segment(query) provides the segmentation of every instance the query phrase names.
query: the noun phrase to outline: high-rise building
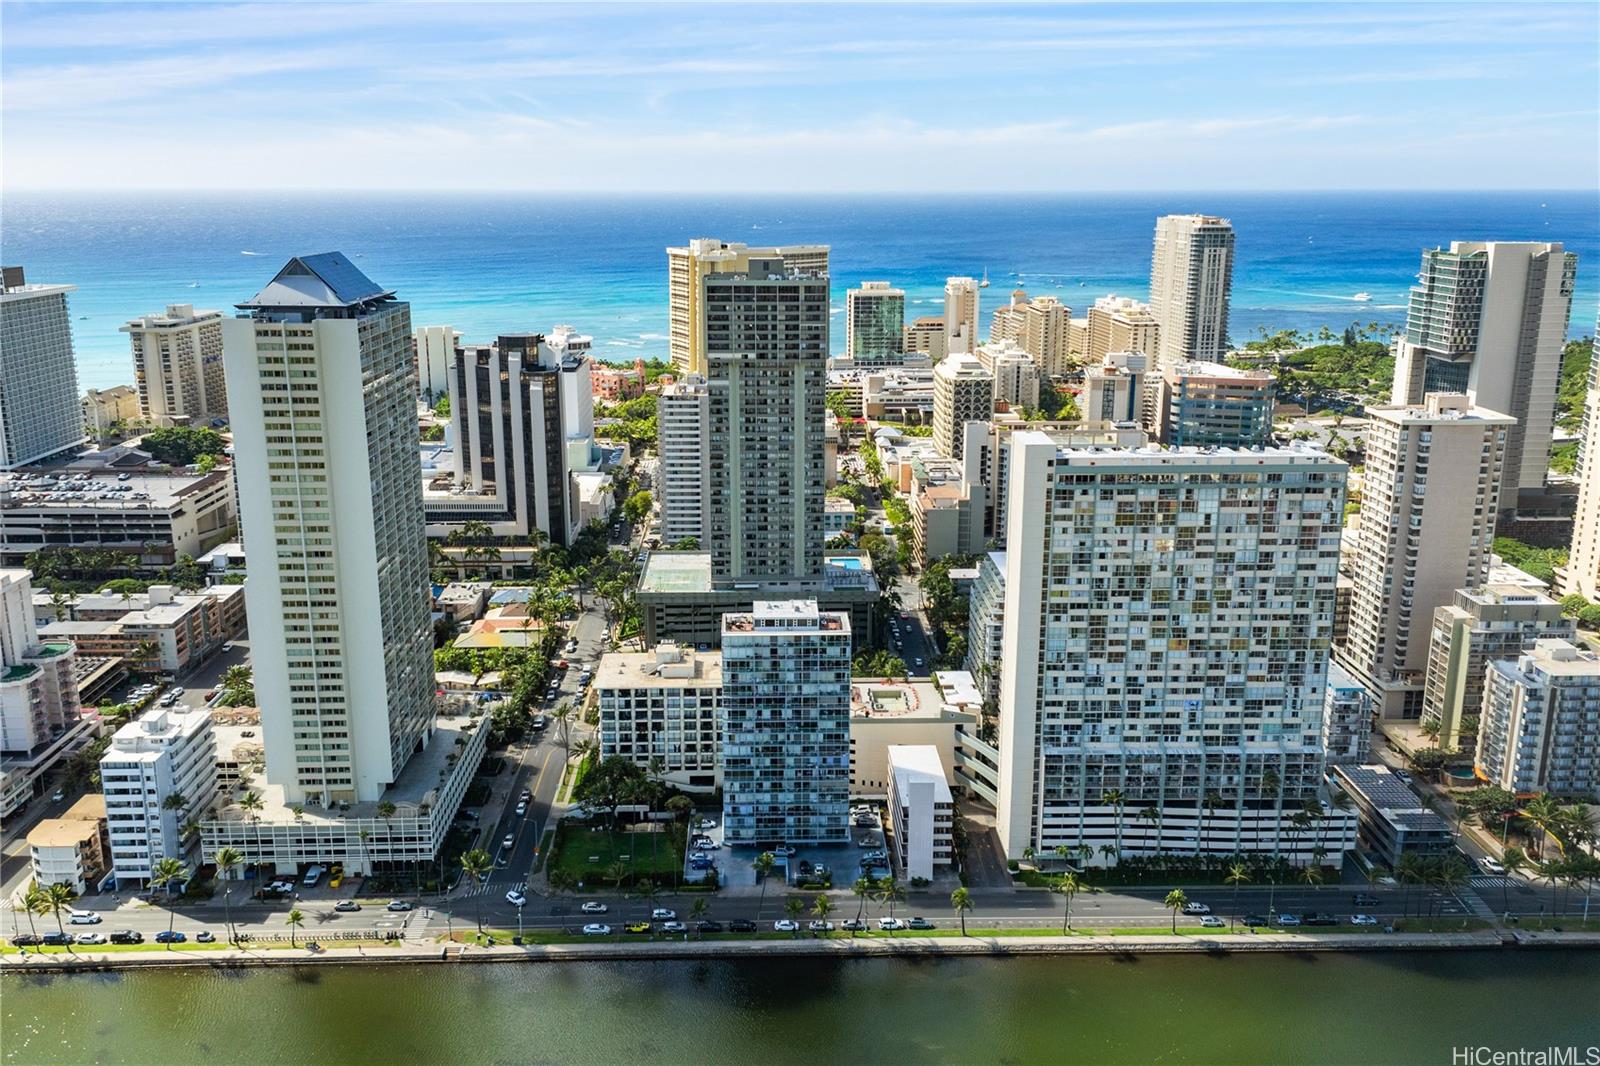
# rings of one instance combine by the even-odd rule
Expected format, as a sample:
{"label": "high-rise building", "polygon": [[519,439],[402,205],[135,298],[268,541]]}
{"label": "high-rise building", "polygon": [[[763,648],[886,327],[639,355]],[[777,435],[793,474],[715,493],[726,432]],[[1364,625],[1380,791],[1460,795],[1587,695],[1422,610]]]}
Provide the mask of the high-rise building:
{"label": "high-rise building", "polygon": [[972,352],[977,344],[977,324],[979,315],[980,293],[978,281],[970,277],[949,277],[945,287],[944,323],[947,353]]}
{"label": "high-rise building", "polygon": [[80,712],[77,683],[74,675],[75,653],[69,641],[40,641],[33,609],[31,575],[28,570],[0,570],[0,753],[24,755],[56,739],[77,724]]}
{"label": "high-rise building", "polygon": [[1071,346],[1071,309],[1052,296],[1041,296],[1029,301],[1023,315],[1022,335],[1018,339],[1018,344],[1034,361],[1042,373],[1057,378],[1065,376],[1072,372],[1078,363]]}
{"label": "high-rise building", "polygon": [[996,701],[999,697],[1002,664],[1006,561],[1005,552],[989,551],[979,561],[979,576],[970,595],[968,617],[966,669],[974,678],[985,701]]}
{"label": "high-rise building", "polygon": [[1475,764],[1477,775],[1490,784],[1519,794],[1546,792],[1560,795],[1591,796],[1600,791],[1600,656],[1563,639],[1542,639],[1513,661],[1499,660],[1488,664]]}
{"label": "high-rise building", "polygon": [[927,356],[931,362],[938,363],[950,353],[945,333],[944,318],[936,316],[926,316],[917,319],[905,327],[904,352],[908,354],[921,353]]}
{"label": "high-rise building", "polygon": [[1086,319],[1088,334],[1086,360],[1097,364],[1112,352],[1138,352],[1154,358],[1159,347],[1159,327],[1149,305],[1129,298],[1110,295],[1098,299],[1088,311]]}
{"label": "high-rise building", "polygon": [[1160,375],[1155,406],[1155,434],[1163,444],[1179,446],[1250,446],[1266,443],[1271,436],[1275,401],[1275,378],[1265,371],[1235,369],[1219,363],[1184,362],[1168,364]]}
{"label": "high-rise building", "polygon": [[933,440],[938,453],[947,458],[960,459],[963,454],[963,425],[969,421],[987,421],[993,413],[995,384],[994,377],[973,354],[957,353],[947,357],[934,368],[934,395]]}
{"label": "high-rise building", "polygon": [[706,275],[724,272],[742,273],[750,270],[750,259],[781,260],[781,271],[828,276],[829,248],[825,245],[802,245],[775,247],[753,247],[711,238],[694,238],[685,247],[667,247],[669,275],[669,351],[674,368],[680,372],[706,374],[706,319],[700,303]]}
{"label": "high-rise building", "polygon": [[531,333],[499,336],[496,344],[459,347],[452,358],[448,383],[452,428],[453,491],[426,495],[425,508],[430,535],[444,536],[450,527],[472,519],[488,524],[495,535],[523,537],[538,529],[555,545],[571,545],[589,518],[582,504],[585,477],[609,481],[600,471],[599,453],[594,440],[591,362],[586,356],[569,353],[557,337]]}
{"label": "high-rise building", "polygon": [[1236,233],[1228,220],[1207,215],[1169,215],[1157,219],[1153,252],[1149,309],[1157,325],[1156,371],[1174,363],[1194,360],[1219,362],[1227,352],[1229,304]]}
{"label": "high-rise building", "polygon": [[432,734],[434,704],[428,563],[415,418],[416,380],[409,306],[362,274],[341,252],[292,258],[261,292],[239,306],[245,316],[224,321],[224,350],[248,570],[247,596],[255,690],[261,708],[268,780],[282,787],[286,803],[320,805],[377,800]]}
{"label": "high-rise building", "polygon": [[689,375],[661,389],[657,409],[662,544],[670,546],[691,538],[704,545],[709,527],[709,475],[710,431],[709,391],[704,378],[698,375]]}
{"label": "high-rise building", "polygon": [[829,327],[829,283],[827,275],[787,268],[783,259],[750,256],[747,271],[706,273],[701,298],[703,357],[709,394],[710,487],[709,544],[715,582],[724,586],[777,581],[815,581],[822,571],[825,477],[824,421]]}
{"label": "high-rise building", "polygon": [[1437,727],[1436,743],[1446,750],[1472,750],[1476,730],[1468,719],[1477,719],[1482,705],[1486,665],[1494,660],[1515,660],[1523,650],[1546,638],[1571,639],[1575,634],[1574,623],[1563,615],[1560,604],[1534,589],[1508,585],[1490,585],[1479,588],[1456,590],[1452,603],[1437,608],[1433,614],[1424,685],[1422,725]]}
{"label": "high-rise building", "polygon": [[1561,590],[1565,595],[1580,595],[1591,602],[1600,603],[1600,355],[1591,357],[1588,373],[1586,397],[1582,419],[1578,471],[1579,491],[1569,558],[1560,574]]}
{"label": "high-rise building", "polygon": [[1141,352],[1117,351],[1103,356],[1098,364],[1091,365],[1084,371],[1084,384],[1079,403],[1080,414],[1085,420],[1119,423],[1144,421],[1144,379],[1149,357]]}
{"label": "high-rise building", "polygon": [[1010,341],[1022,344],[1026,334],[1027,311],[1030,301],[1025,290],[1019,288],[1011,293],[1010,302],[997,307],[992,314],[991,324],[988,342]]}
{"label": "high-rise building", "polygon": [[209,809],[217,784],[217,751],[210,710],[155,709],[117,729],[99,764],[107,814],[112,865],[121,886],[149,882],[156,864],[163,858],[182,858],[188,848],[184,824]]}
{"label": "high-rise building", "polygon": [[662,779],[684,790],[710,792],[721,782],[721,737],[722,655],[664,642],[649,652],[611,652],[600,657],[593,685],[597,694],[599,751],[602,758],[620,757],[659,774]]}
{"label": "high-rise building", "polygon": [[851,628],[847,614],[821,611],[814,600],[756,601],[751,611],[725,614],[721,623],[724,820],[726,842],[733,846],[831,844],[849,840]]}
{"label": "high-rise building", "polygon": [[1549,462],[1560,365],[1570,317],[1577,258],[1558,243],[1452,242],[1448,251],[1437,248],[1424,252],[1418,284],[1411,289],[1405,334],[1396,340],[1393,404],[1419,404],[1429,392],[1469,393],[1477,405],[1516,418],[1507,435],[1502,507],[1514,510],[1520,493],[1541,492]]}
{"label": "high-rise building", "polygon": [[[1066,446],[1051,434],[1026,429],[1013,434],[998,748],[998,831],[1007,855],[1083,847],[1122,854],[1268,852],[1308,862],[1314,843],[1294,831],[1288,815],[1320,797],[1324,762],[1322,722],[1347,467],[1311,448],[1130,450]],[[1333,854],[1354,841],[1355,821],[1330,811],[1323,845]],[[1158,812],[1153,826],[1136,816],[1150,806]]]}
{"label": "high-rise building", "polygon": [[420,398],[431,405],[448,392],[452,366],[462,335],[448,325],[419,326],[414,333],[415,354]]}
{"label": "high-rise building", "polygon": [[45,459],[82,445],[86,440],[79,398],[67,295],[77,287],[71,285],[26,283],[22,267],[5,267],[0,285],[0,435],[0,469],[11,469]]}
{"label": "high-rise building", "polygon": [[1330,662],[1328,666],[1322,736],[1327,765],[1361,765],[1369,761],[1372,724],[1371,699],[1364,686],[1338,663]]}
{"label": "high-rise building", "polygon": [[858,366],[876,366],[899,364],[904,355],[904,290],[892,287],[887,281],[864,281],[860,288],[848,290],[846,298],[847,338],[847,355]]}
{"label": "high-rise building", "polygon": [[227,416],[227,397],[222,355],[222,313],[218,310],[196,310],[191,304],[168,305],[163,313],[153,313],[129,321],[119,329],[130,336],[141,417],[158,426],[201,424]]}
{"label": "high-rise building", "polygon": [[1507,433],[1514,419],[1473,405],[1460,394],[1429,394],[1422,406],[1368,406],[1369,427],[1363,500],[1350,553],[1355,577],[1347,641],[1338,649],[1344,664],[1369,687],[1379,714],[1385,719],[1420,718],[1431,623],[1436,609],[1453,602],[1456,590],[1483,585],[1488,574]]}
{"label": "high-rise building", "polygon": [[975,354],[979,362],[994,378],[993,401],[1011,406],[1036,408],[1039,404],[1041,385],[1040,368],[1032,356],[1014,342],[1000,341],[978,346]]}

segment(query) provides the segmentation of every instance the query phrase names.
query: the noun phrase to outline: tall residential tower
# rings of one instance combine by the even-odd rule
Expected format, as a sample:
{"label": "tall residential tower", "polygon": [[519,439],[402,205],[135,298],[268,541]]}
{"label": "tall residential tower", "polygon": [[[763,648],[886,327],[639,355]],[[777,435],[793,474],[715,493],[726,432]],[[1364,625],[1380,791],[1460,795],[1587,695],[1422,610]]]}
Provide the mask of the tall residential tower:
{"label": "tall residential tower", "polygon": [[5,267],[0,285],[0,469],[11,469],[60,454],[86,442],[78,389],[67,294],[76,290],[72,285],[26,283],[22,267]]}
{"label": "tall residential tower", "polygon": [[168,305],[163,313],[154,313],[126,322],[119,331],[129,334],[142,418],[158,426],[201,424],[227,416],[227,398],[222,353],[222,313],[217,310],[196,310],[191,304]]}
{"label": "tall residential tower", "polygon": [[1193,360],[1219,362],[1227,352],[1229,306],[1235,239],[1233,225],[1226,219],[1203,215],[1170,215],[1157,219],[1152,264],[1149,311],[1157,323],[1157,363],[1151,368],[1157,372],[1174,363]]}
{"label": "tall residential tower", "polygon": [[825,245],[803,245],[757,248],[713,238],[694,238],[685,246],[667,248],[669,275],[669,350],[672,363],[680,373],[707,373],[704,311],[700,304],[706,275],[725,272],[746,272],[752,258],[781,261],[785,270],[827,276],[830,249]]}

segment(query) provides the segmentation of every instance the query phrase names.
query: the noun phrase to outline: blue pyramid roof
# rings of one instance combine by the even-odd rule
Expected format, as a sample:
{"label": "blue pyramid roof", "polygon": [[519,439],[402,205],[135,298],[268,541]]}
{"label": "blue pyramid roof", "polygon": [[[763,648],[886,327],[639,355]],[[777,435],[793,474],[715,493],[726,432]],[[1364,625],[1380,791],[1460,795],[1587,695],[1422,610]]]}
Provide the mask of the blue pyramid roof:
{"label": "blue pyramid roof", "polygon": [[393,290],[385,290],[359,270],[343,253],[336,251],[292,258],[278,273],[270,283],[250,300],[237,305],[240,309],[281,308],[348,307],[369,301],[394,296]]}

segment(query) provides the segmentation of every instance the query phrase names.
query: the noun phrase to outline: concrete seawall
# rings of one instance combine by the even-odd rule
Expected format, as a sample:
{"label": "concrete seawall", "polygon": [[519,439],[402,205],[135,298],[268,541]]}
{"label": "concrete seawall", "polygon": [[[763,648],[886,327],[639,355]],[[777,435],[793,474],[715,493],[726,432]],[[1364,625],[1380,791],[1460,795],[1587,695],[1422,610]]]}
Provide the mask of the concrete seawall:
{"label": "concrete seawall", "polygon": [[1063,938],[1051,937],[844,939],[780,941],[706,941],[477,947],[438,943],[364,949],[339,947],[316,951],[149,951],[74,955],[7,955],[0,959],[0,973],[53,972],[101,972],[150,968],[194,968],[229,969],[272,966],[503,963],[800,957],[871,958],[898,957],[1007,957],[1069,955],[1212,954],[1474,950],[1494,948],[1537,948],[1600,949],[1600,933],[1509,933],[1482,931],[1469,933],[1308,935],[1187,937],[1171,935]]}

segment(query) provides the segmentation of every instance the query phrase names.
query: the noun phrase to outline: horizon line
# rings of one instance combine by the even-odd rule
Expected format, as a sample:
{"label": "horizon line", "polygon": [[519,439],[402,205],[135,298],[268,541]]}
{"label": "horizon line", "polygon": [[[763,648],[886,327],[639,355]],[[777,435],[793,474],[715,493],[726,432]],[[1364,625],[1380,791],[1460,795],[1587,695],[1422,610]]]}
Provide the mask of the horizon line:
{"label": "horizon line", "polygon": [[1285,195],[1438,194],[1595,194],[1593,187],[1401,187],[1311,188],[1262,187],[1182,189],[1080,189],[950,190],[868,189],[736,191],[687,191],[492,188],[397,188],[365,189],[347,186],[276,188],[254,187],[206,187],[116,188],[13,186],[0,188],[5,194],[92,195],[105,194],[123,196],[193,194],[314,195],[339,194],[362,195],[415,195],[562,196],[584,198],[633,197],[682,198],[737,198],[741,199],[922,196],[931,197],[1163,196],[1264,194]]}

